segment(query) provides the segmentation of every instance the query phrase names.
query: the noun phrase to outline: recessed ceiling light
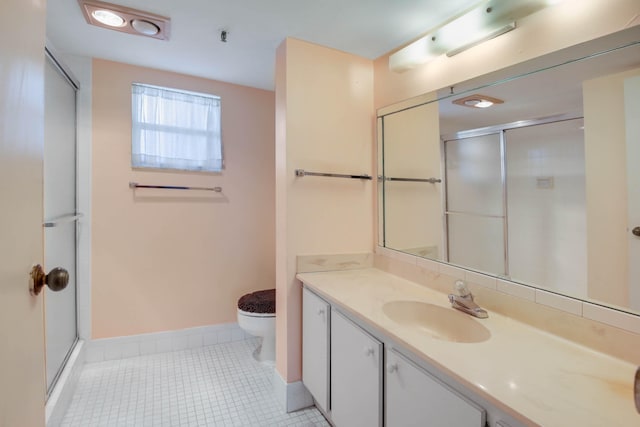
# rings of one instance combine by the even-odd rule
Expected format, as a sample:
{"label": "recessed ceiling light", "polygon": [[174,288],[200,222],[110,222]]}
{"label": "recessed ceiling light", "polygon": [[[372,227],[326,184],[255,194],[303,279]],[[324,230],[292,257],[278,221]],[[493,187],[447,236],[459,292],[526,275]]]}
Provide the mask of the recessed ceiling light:
{"label": "recessed ceiling light", "polygon": [[495,104],[491,101],[482,99],[471,99],[464,102],[465,107],[466,106],[478,108],[486,108],[490,107]]}
{"label": "recessed ceiling light", "polygon": [[107,10],[98,9],[93,11],[92,15],[96,20],[105,25],[112,27],[121,27],[126,25],[126,20],[119,15],[111,11]]}
{"label": "recessed ceiling light", "polygon": [[485,95],[475,94],[452,101],[455,104],[468,107],[475,108],[487,108],[492,106],[496,104],[501,104],[505,101]]}
{"label": "recessed ceiling light", "polygon": [[170,18],[123,6],[95,0],[77,0],[80,6],[87,23],[100,27],[136,35],[141,35],[158,39],[169,40]]}

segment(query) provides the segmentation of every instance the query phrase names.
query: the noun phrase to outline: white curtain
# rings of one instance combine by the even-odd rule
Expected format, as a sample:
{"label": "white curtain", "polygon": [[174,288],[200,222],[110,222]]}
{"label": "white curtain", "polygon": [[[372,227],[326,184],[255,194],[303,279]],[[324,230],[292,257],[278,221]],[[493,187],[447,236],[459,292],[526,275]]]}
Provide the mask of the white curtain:
{"label": "white curtain", "polygon": [[220,117],[220,98],[139,84],[132,84],[132,167],[141,167],[203,171],[221,171],[223,163],[222,153]]}

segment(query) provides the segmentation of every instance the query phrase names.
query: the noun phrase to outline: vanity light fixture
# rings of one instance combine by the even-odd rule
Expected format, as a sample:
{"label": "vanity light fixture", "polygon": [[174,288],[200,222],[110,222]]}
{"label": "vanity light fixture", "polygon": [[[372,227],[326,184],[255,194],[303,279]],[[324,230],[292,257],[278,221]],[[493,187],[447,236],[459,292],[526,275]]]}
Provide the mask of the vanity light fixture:
{"label": "vanity light fixture", "polygon": [[446,52],[447,57],[451,57],[482,43],[504,34],[516,28],[516,21],[507,24],[498,28],[481,31],[477,32],[478,35],[473,38],[472,41],[463,44],[454,48]]}
{"label": "vanity light fixture", "polygon": [[516,21],[534,13],[546,7],[559,2],[551,0],[483,0],[478,2],[471,8],[445,22],[432,30],[426,35],[389,56],[389,68],[393,71],[402,72],[427,62],[443,54],[449,57],[453,56],[484,42],[516,29]]}
{"label": "vanity light fixture", "polygon": [[141,35],[163,40],[169,40],[170,18],[122,6],[95,0],[77,0],[80,6],[87,23],[100,27],[136,35]]}
{"label": "vanity light fixture", "polygon": [[457,105],[474,108],[487,108],[497,104],[501,104],[505,102],[497,98],[492,97],[484,95],[477,94],[473,94],[465,97],[454,100],[451,102]]}
{"label": "vanity light fixture", "polygon": [[431,36],[425,36],[407,46],[393,54],[389,58],[389,68],[394,71],[401,72],[414,68],[427,62],[435,58],[442,53],[436,50]]}

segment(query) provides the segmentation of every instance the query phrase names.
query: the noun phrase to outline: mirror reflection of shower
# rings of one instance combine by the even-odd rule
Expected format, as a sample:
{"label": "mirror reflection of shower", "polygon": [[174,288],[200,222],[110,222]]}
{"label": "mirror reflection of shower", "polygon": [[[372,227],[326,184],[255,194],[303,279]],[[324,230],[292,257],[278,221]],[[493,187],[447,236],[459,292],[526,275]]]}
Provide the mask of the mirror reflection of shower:
{"label": "mirror reflection of shower", "polygon": [[[557,53],[550,57],[462,82],[378,110],[380,230],[378,241],[387,248],[451,264],[534,287],[640,314],[640,264],[632,262],[640,255],[640,239],[631,232],[640,225],[640,194],[634,189],[638,180],[636,127],[640,96],[640,43],[637,29],[631,29]],[[485,109],[477,106],[487,96],[501,101]],[[412,181],[389,181],[389,177],[413,178]]]}
{"label": "mirror reflection of shower", "polygon": [[445,210],[447,262],[525,283],[544,283],[548,289],[568,291],[577,296],[587,297],[586,244],[586,209],[583,119],[577,118],[569,120],[530,122],[525,126],[508,125],[488,130],[462,132],[463,137],[443,137],[445,160]]}

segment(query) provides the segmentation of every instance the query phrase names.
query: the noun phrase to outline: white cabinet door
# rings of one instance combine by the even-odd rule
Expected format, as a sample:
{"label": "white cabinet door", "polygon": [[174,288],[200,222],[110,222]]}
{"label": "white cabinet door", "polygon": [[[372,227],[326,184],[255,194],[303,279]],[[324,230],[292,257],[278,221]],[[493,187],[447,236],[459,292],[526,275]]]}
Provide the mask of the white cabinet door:
{"label": "white cabinet door", "polygon": [[373,427],[382,425],[382,344],[336,311],[332,311],[331,324],[331,418],[336,427]]}
{"label": "white cabinet door", "polygon": [[323,300],[305,288],[303,288],[303,364],[302,368],[303,382],[317,403],[325,412],[329,410],[328,404],[329,400],[329,321],[330,309],[328,304]]}
{"label": "white cabinet door", "polygon": [[433,427],[485,427],[486,417],[484,410],[454,392],[424,371],[411,363],[398,353],[392,350],[386,350],[386,357],[387,374],[386,379],[386,425],[392,427],[428,426]]}

